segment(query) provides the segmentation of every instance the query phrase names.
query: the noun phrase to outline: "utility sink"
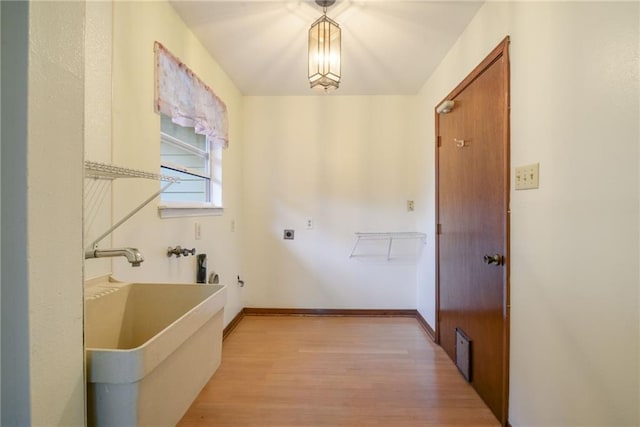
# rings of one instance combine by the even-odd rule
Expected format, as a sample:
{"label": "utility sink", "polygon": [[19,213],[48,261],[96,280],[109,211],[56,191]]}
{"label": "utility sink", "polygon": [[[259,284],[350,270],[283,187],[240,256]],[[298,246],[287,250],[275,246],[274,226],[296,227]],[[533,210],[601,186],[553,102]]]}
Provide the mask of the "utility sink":
{"label": "utility sink", "polygon": [[221,363],[223,316],[227,288],[223,285],[147,283],[122,283],[114,280],[85,287],[85,341],[87,365],[87,388],[89,425],[151,425],[156,426],[176,424]]}

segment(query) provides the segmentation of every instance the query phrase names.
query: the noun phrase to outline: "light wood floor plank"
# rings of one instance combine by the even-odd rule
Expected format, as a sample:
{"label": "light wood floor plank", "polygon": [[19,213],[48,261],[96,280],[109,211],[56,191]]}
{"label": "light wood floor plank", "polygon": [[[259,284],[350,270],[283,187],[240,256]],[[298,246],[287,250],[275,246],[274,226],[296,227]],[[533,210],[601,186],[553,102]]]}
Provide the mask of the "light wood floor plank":
{"label": "light wood floor plank", "polygon": [[498,422],[472,388],[465,382],[443,350],[430,340],[414,318],[313,317],[276,317],[246,316],[224,342],[222,364],[178,425],[183,427],[206,426],[430,426],[499,426]]}

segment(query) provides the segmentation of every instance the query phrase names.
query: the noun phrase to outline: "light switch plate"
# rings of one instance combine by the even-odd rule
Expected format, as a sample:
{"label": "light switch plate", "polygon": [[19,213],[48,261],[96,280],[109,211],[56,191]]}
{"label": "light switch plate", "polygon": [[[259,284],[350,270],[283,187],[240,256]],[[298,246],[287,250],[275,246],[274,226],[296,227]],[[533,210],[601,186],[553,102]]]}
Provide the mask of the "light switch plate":
{"label": "light switch plate", "polygon": [[535,189],[539,188],[539,163],[529,165],[516,167],[515,172],[515,190]]}

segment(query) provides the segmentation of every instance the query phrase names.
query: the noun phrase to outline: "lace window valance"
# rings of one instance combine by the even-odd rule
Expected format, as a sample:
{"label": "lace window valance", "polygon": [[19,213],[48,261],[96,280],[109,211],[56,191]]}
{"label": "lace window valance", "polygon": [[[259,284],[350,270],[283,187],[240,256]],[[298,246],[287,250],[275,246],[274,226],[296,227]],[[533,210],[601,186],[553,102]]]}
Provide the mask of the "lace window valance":
{"label": "lace window valance", "polygon": [[215,147],[228,148],[228,134],[227,111],[226,106],[204,82],[190,69],[158,42],[155,42],[154,46],[156,65],[155,110],[170,117],[174,123],[184,127],[193,127],[196,133],[205,135],[208,141]]}

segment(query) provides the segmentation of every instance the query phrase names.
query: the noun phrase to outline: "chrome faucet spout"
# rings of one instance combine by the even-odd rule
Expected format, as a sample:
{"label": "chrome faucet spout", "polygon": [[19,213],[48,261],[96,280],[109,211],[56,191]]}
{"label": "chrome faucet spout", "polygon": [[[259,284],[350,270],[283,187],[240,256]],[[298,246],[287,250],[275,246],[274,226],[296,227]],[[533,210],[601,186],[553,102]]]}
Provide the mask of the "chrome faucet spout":
{"label": "chrome faucet spout", "polygon": [[113,248],[109,249],[92,249],[85,251],[85,259],[124,256],[130,264],[134,267],[140,266],[144,259],[140,252],[139,252],[137,248]]}

